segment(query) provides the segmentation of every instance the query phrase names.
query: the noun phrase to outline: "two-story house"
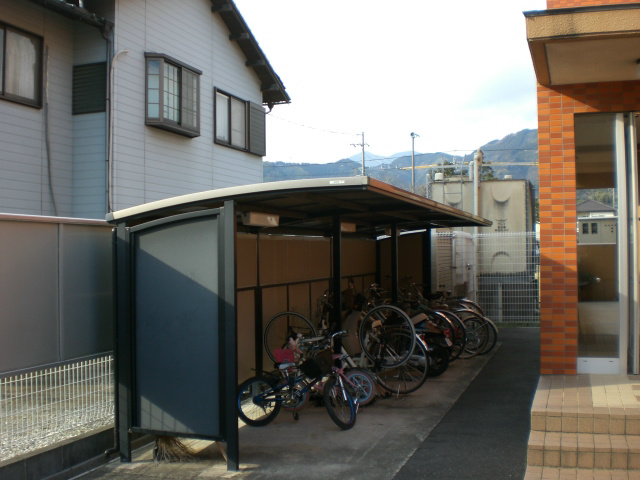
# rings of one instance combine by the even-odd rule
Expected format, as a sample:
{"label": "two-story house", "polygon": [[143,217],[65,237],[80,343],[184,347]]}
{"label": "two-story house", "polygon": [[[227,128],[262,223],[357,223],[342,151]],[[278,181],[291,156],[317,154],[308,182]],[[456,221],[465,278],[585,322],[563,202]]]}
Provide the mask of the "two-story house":
{"label": "two-story house", "polygon": [[147,1],[141,0],[90,0],[56,1],[0,0],[0,212],[103,219],[106,212],[176,195],[262,181],[262,157],[265,153],[265,109],[291,100],[232,0]]}

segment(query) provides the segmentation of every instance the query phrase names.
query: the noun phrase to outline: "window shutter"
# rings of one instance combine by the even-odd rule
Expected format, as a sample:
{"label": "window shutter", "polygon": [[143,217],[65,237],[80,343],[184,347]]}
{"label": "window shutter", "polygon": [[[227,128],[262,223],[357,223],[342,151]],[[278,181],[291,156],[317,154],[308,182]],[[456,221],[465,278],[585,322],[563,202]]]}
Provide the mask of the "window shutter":
{"label": "window shutter", "polygon": [[264,108],[260,105],[249,101],[249,152],[261,156],[266,156],[266,124]]}
{"label": "window shutter", "polygon": [[106,62],[91,64],[73,66],[73,85],[72,112],[74,115],[79,114],[102,112],[106,111]]}

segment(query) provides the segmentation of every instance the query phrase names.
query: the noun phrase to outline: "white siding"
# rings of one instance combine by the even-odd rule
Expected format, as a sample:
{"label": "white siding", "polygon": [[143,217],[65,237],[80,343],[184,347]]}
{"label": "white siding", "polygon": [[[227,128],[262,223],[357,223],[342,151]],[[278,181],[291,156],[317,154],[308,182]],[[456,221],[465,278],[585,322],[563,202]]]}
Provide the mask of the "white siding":
{"label": "white siding", "polygon": [[45,110],[0,100],[0,211],[7,213],[40,214],[54,214],[51,190],[54,192],[59,215],[71,215],[72,128],[70,107],[71,103],[72,22],[30,3],[11,0],[0,0],[0,20],[44,37],[45,48],[48,52],[48,69],[45,81],[49,104],[48,120],[50,144],[51,180],[52,190],[49,185],[48,163],[45,139]]}
{"label": "white siding", "polygon": [[73,174],[73,187],[74,205],[73,216],[83,218],[95,218],[103,219],[107,210],[106,203],[106,144],[105,140],[106,124],[106,113],[92,113],[73,116],[74,141],[73,148],[74,165]]}
{"label": "white siding", "polygon": [[[177,2],[170,0],[129,0],[116,2],[115,19],[115,51],[126,50],[116,61],[114,93],[114,210],[172,196],[228,186],[262,182],[262,157],[213,144],[213,88],[217,87],[248,101],[261,103],[262,99],[258,77],[245,64],[246,59],[237,45],[229,40],[229,32],[219,16],[211,11],[210,0],[193,0]],[[200,79],[200,136],[191,139],[177,134],[145,126],[145,69],[144,52],[154,52],[168,55],[202,71]]]}

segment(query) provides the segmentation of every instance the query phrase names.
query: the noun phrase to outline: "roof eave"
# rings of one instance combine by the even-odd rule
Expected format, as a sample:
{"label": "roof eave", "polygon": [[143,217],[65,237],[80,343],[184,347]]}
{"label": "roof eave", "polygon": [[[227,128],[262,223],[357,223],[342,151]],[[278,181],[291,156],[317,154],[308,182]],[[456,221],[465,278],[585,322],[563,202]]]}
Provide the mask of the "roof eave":
{"label": "roof eave", "polygon": [[254,70],[261,83],[263,103],[270,108],[277,104],[289,104],[291,100],[280,78],[275,72],[241,14],[232,0],[211,0],[212,11],[220,15],[230,32],[229,40],[236,42],[246,57],[246,65]]}
{"label": "roof eave", "polygon": [[62,0],[28,0],[31,2],[53,11],[71,19],[81,21],[89,25],[101,28],[107,26],[110,22],[85,9],[64,1]]}

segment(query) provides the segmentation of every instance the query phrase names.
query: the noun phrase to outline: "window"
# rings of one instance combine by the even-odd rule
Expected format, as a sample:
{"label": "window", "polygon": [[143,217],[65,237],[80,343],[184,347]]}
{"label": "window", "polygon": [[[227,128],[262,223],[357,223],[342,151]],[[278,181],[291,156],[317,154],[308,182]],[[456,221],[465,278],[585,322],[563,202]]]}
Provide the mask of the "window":
{"label": "window", "polygon": [[598,224],[596,223],[592,223],[591,226],[591,233],[593,234],[597,234],[598,232]]}
{"label": "window", "polygon": [[589,234],[589,224],[590,223],[586,222],[582,224],[582,233],[585,234]]}
{"label": "window", "polygon": [[199,78],[202,72],[165,55],[146,52],[146,124],[190,137],[200,136],[199,113]]}
{"label": "window", "polygon": [[38,107],[42,106],[42,58],[43,42],[42,37],[17,29],[0,22],[0,98]]}
{"label": "window", "polygon": [[262,106],[251,102],[247,102],[221,91],[215,90],[215,132],[214,137],[216,143],[224,145],[258,155],[262,156],[266,154],[265,114]]}
{"label": "window", "polygon": [[499,232],[507,232],[506,219],[498,219],[497,222],[497,226],[496,231]]}

